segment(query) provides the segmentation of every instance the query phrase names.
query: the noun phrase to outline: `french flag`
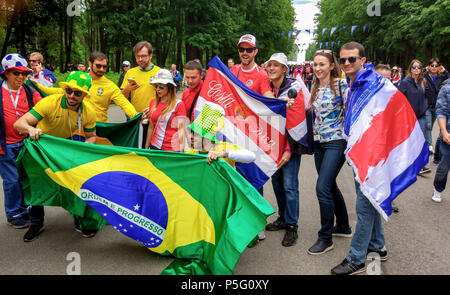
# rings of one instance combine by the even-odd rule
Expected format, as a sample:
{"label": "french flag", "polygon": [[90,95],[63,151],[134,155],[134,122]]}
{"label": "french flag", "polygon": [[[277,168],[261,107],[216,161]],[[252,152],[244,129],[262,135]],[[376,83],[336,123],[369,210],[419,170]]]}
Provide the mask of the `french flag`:
{"label": "french flag", "polygon": [[236,167],[253,186],[259,190],[277,170],[277,165],[284,151],[286,139],[286,101],[264,97],[250,89],[234,76],[218,57],[214,57],[208,64],[208,71],[195,107],[194,115],[196,119],[207,104],[211,110],[219,110],[222,114],[223,123],[215,135],[218,140],[232,143],[255,153],[256,159],[252,164],[236,163]]}
{"label": "french flag", "polygon": [[392,213],[391,202],[407,188],[416,181],[419,171],[428,163],[429,149],[414,112],[405,96],[389,81],[373,71],[373,65],[365,65],[367,69],[359,72],[350,89],[344,130],[348,138],[347,148],[345,152],[347,160],[353,168],[356,180],[360,185],[360,189],[386,221]]}

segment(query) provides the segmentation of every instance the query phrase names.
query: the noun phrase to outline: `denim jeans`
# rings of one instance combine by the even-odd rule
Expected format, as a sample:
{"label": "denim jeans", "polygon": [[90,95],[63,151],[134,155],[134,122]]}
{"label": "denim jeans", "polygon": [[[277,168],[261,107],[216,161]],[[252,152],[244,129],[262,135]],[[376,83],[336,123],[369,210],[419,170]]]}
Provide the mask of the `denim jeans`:
{"label": "denim jeans", "polygon": [[348,215],[344,199],[342,194],[337,186],[336,179],[345,161],[345,157],[344,153],[346,146],[346,140],[337,140],[323,143],[314,141],[314,157],[316,169],[318,173],[318,179],[316,185],[316,194],[319,202],[321,223],[321,228],[318,233],[319,239],[327,242],[331,242],[334,223],[334,216],[336,216],[336,222],[338,227],[345,228],[349,227]]}
{"label": "denim jeans", "polygon": [[373,206],[370,202],[363,194],[360,189],[360,185],[355,180],[356,194],[356,206],[357,222],[354,234],[350,246],[350,252],[347,257],[347,260],[355,264],[361,264],[365,262],[368,250],[380,250],[385,244],[384,234],[382,224],[381,216],[377,210]]}
{"label": "denim jeans", "polygon": [[427,122],[426,117],[425,115],[418,119],[418,120],[420,127],[423,133],[425,138],[426,138],[426,124]]}
{"label": "denim jeans", "polygon": [[437,168],[436,173],[434,180],[434,186],[437,191],[440,192],[444,191],[444,190],[446,186],[447,178],[450,167],[450,146],[442,140],[440,142],[440,159],[439,164]]}
{"label": "denim jeans", "polygon": [[292,154],[290,160],[274,174],[272,176],[272,184],[276,198],[278,207],[279,216],[283,218],[287,224],[292,225],[296,228],[298,227],[299,211],[299,199],[298,180],[298,176],[301,159],[301,155]]}
{"label": "denim jeans", "polygon": [[432,132],[433,126],[436,120],[436,112],[435,108],[428,108],[426,111],[425,115],[426,119],[426,130],[425,137],[427,142],[429,146],[433,146],[432,137]]}
{"label": "denim jeans", "polygon": [[437,162],[439,162],[441,158],[440,148],[442,140],[442,136],[440,135],[439,135],[436,141],[434,154],[433,156],[433,160]]}
{"label": "denim jeans", "polygon": [[7,220],[21,218],[21,213],[25,210],[24,201],[23,191],[22,186],[17,169],[15,163],[16,159],[23,147],[23,142],[18,142],[20,143],[8,144],[7,143],[6,148],[5,155],[0,155],[0,175],[3,180],[4,204]]}

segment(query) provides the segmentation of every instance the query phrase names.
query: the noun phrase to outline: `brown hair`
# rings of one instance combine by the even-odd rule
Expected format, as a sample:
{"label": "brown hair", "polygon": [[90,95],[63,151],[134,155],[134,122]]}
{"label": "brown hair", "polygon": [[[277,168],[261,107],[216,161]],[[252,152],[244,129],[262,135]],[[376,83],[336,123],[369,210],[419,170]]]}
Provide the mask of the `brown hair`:
{"label": "brown hair", "polygon": [[375,66],[374,69],[375,71],[382,70],[386,70],[391,71],[391,69],[389,65],[383,64],[379,64]]}
{"label": "brown hair", "polygon": [[[313,60],[316,56],[323,56],[327,58],[330,64],[334,64],[334,68],[330,73],[330,88],[336,99],[337,95],[335,88],[335,81],[341,77],[341,71],[336,57],[332,51],[328,52],[323,50],[320,50],[315,53]],[[311,95],[310,106],[311,106],[316,98],[317,93],[320,83],[319,79],[316,78],[311,90]]]}
{"label": "brown hair", "polygon": [[90,54],[90,56],[89,60],[92,64],[95,60],[105,60],[105,58],[108,62],[108,60],[107,56],[103,53],[98,51],[95,51]]}
{"label": "brown hair", "polygon": [[151,43],[147,41],[141,41],[137,43],[136,44],[133,48],[133,52],[136,56],[137,52],[138,52],[144,48],[144,47],[147,48],[148,52],[148,54],[152,54],[153,53],[153,49]]}
{"label": "brown hair", "polygon": [[418,59],[413,59],[410,64],[407,71],[407,77],[412,77],[411,69],[414,63],[418,63],[421,67],[421,70],[419,75],[417,78],[417,80],[414,80],[415,84],[419,83],[417,82],[421,80],[422,80],[422,86],[423,90],[425,90],[426,84],[426,79],[424,78],[423,65]]}
{"label": "brown hair", "polygon": [[347,50],[351,50],[358,49],[358,53],[361,58],[364,57],[366,57],[365,53],[365,49],[363,45],[357,42],[353,41],[345,44],[341,47],[341,51],[342,49]]}
{"label": "brown hair", "polygon": [[202,65],[197,62],[198,61],[193,60],[186,62],[185,67],[184,65],[185,70],[198,70],[201,75],[203,68],[202,70]]}

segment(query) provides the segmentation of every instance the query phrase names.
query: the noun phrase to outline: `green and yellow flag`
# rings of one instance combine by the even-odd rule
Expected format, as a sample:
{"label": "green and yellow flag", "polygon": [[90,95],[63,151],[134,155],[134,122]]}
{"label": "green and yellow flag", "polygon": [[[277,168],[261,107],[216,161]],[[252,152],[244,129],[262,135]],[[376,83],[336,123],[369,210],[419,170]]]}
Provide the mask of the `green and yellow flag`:
{"label": "green and yellow flag", "polygon": [[181,260],[176,260],[161,274],[231,274],[241,254],[253,239],[265,226],[267,217],[274,213],[273,209],[247,181],[227,163],[221,159],[208,165],[205,155],[137,149],[125,147],[94,145],[43,135],[37,142],[29,139],[24,140],[24,148],[18,158],[17,165],[23,184],[26,203],[32,205],[61,206],[73,214],[83,217],[99,228],[108,223],[123,234],[141,243],[150,250],[163,255],[172,255]]}

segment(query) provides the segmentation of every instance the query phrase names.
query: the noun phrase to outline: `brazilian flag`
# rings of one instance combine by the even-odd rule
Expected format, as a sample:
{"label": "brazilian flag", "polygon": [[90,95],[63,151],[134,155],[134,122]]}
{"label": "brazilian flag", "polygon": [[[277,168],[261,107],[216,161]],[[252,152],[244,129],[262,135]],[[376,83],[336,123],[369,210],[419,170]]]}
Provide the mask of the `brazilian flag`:
{"label": "brazilian flag", "polygon": [[163,255],[171,255],[177,258],[161,274],[231,274],[241,254],[253,239],[265,226],[267,217],[274,213],[273,209],[247,181],[234,169],[221,159],[208,165],[205,155],[188,154],[175,152],[148,150],[116,146],[95,145],[42,135],[40,139],[35,141],[28,138],[24,142],[24,147],[16,162],[22,180],[27,205],[61,206],[73,214],[89,219],[100,226],[110,224],[118,231],[142,244],[150,250]]}

